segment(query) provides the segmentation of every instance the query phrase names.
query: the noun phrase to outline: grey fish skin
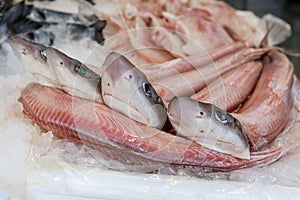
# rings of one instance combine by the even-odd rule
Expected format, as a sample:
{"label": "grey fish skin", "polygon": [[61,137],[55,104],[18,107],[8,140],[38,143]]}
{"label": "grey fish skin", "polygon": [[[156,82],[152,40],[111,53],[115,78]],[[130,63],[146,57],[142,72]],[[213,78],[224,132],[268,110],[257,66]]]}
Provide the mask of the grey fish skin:
{"label": "grey fish skin", "polygon": [[68,56],[56,49],[28,41],[19,37],[11,36],[8,41],[14,52],[25,68],[31,73],[39,79],[39,82],[41,82],[45,85],[53,86],[61,89],[68,93],[68,94],[95,101],[102,103],[101,91],[101,79],[100,75],[95,72],[91,69],[79,61]]}
{"label": "grey fish skin", "polygon": [[42,26],[39,22],[35,22],[29,19],[28,17],[31,12],[32,8],[32,6],[25,5],[25,1],[22,1],[17,4],[13,6],[3,13],[3,15],[1,19],[0,20],[0,44],[4,42],[8,39],[10,35],[15,35],[17,34],[29,32],[37,29],[41,27]]}
{"label": "grey fish skin", "polygon": [[77,14],[73,14],[61,12],[53,10],[46,9],[40,8],[33,8],[32,11],[31,15],[29,16],[33,21],[40,22],[48,24],[59,23],[74,24],[78,24],[82,25],[83,24],[80,20]]}
{"label": "grey fish skin", "polygon": [[[30,17],[29,15],[30,20],[43,25],[42,30],[32,32],[27,36],[29,40],[35,41],[40,43],[48,37],[49,43],[48,41],[50,47],[53,43],[54,38],[59,35],[55,32],[50,30],[52,29],[56,30],[58,25],[61,26],[59,32],[66,33],[73,40],[77,40],[88,37],[93,39],[100,44],[103,44],[105,39],[102,32],[106,25],[106,20],[101,20],[95,17],[93,23],[89,24],[85,24],[84,22],[80,20],[78,14],[73,14],[61,12],[53,10],[46,9],[40,8],[33,8]],[[64,25],[63,27],[60,25]]]}
{"label": "grey fish skin", "polygon": [[42,78],[47,81],[42,84],[48,84],[52,85],[57,86],[57,78],[55,74],[49,66],[47,62],[41,53],[42,51],[46,49],[46,46],[28,41],[22,38],[15,36],[10,36],[8,40],[8,42],[13,50],[15,54],[22,64],[26,70],[27,70],[39,79]]}
{"label": "grey fish skin", "polygon": [[146,125],[160,129],[164,126],[167,118],[166,110],[160,98],[144,74],[122,55],[118,53],[112,52],[107,56],[103,65],[102,88],[102,96],[105,104],[115,110],[124,114],[134,120]]}
{"label": "grey fish skin", "polygon": [[241,126],[238,120],[223,110],[212,104],[199,102],[188,97],[174,97],[168,107],[168,116],[171,123],[179,136],[187,138],[195,141],[207,148],[239,158],[244,159],[250,159],[250,151],[246,136],[244,134]]}
{"label": "grey fish skin", "polygon": [[69,94],[94,101],[102,103],[103,101],[101,95],[101,79],[100,75],[95,72],[79,61],[68,56],[62,52],[56,49],[51,47],[47,47],[43,53],[45,56],[48,64],[52,70],[55,74],[60,85],[60,88]]}

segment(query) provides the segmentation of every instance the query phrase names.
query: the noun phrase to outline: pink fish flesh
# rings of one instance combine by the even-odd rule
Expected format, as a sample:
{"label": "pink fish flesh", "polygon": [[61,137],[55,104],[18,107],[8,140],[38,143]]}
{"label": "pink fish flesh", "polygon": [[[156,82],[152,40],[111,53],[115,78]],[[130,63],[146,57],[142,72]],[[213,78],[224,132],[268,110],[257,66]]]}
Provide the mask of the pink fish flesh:
{"label": "pink fish flesh", "polygon": [[177,169],[185,168],[189,171],[189,165],[194,170],[203,170],[203,168],[207,168],[220,171],[225,171],[255,166],[265,165],[278,159],[284,147],[280,147],[265,151],[251,153],[250,159],[240,159],[224,154],[207,149],[194,142],[138,123],[118,113],[114,112],[105,105],[75,97],[70,96],[60,90],[45,86],[42,86],[36,83],[31,83],[23,90],[19,99],[23,106],[25,115],[31,118],[42,128],[51,131],[58,137],[68,139],[75,142],[79,142],[98,150],[111,159],[117,160],[129,166],[144,165],[147,171],[157,170],[158,167],[165,166]]}
{"label": "pink fish flesh", "polygon": [[242,64],[250,61],[259,59],[262,56],[274,48],[265,48],[263,49],[248,49],[236,52],[230,56],[221,59],[214,63],[200,67],[193,70],[182,73],[178,73],[172,76],[153,81],[151,83],[159,95],[166,104],[171,101],[172,98],[176,96],[192,96],[214,80],[221,78],[223,74],[237,67]]}
{"label": "pink fish flesh", "polygon": [[248,62],[224,74],[221,78],[216,80],[211,83],[206,87],[191,97],[192,98],[202,102],[211,103],[228,112],[231,112],[238,108],[246,99],[250,94],[255,86],[259,76],[262,69],[262,65],[260,61],[251,61],[253,62]]}
{"label": "pink fish flesh", "polygon": [[251,96],[240,109],[237,114],[233,114],[242,124],[244,133],[246,134],[253,149],[256,150],[274,140],[277,135],[279,134],[286,124],[288,120],[288,116],[292,107],[291,88],[293,84],[293,66],[287,57],[284,54],[274,51],[267,55],[263,61],[264,68],[256,86]]}
{"label": "pink fish flesh", "polygon": [[227,46],[224,46],[206,53],[199,55],[191,57],[181,58],[174,59],[167,62],[161,63],[155,65],[151,64],[150,66],[146,65],[139,67],[142,72],[146,74],[147,78],[151,81],[157,80],[181,73],[187,72],[203,66],[215,63],[219,60],[224,59],[238,51],[242,51],[242,49],[246,49],[249,45],[246,43],[234,43]]}

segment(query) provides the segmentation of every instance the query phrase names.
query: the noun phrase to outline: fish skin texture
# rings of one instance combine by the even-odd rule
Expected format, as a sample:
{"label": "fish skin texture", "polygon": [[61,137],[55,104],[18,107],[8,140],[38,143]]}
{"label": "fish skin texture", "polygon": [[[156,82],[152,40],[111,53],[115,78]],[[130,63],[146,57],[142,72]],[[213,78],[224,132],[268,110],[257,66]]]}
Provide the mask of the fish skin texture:
{"label": "fish skin texture", "polygon": [[264,68],[255,88],[250,98],[246,101],[237,114],[233,114],[241,123],[245,134],[246,134],[253,149],[256,150],[274,140],[275,138],[282,130],[287,123],[289,114],[292,107],[292,101],[291,88],[293,84],[294,76],[294,70],[293,66],[287,57],[283,54],[275,51],[269,53],[267,57],[264,58],[263,62]]}
{"label": "fish skin texture", "polygon": [[211,83],[206,87],[191,97],[192,98],[197,100],[203,102],[211,103],[228,112],[231,112],[237,109],[246,99],[251,93],[256,84],[262,69],[262,64],[258,61],[253,61],[244,64],[224,74],[221,78],[216,80]]}
{"label": "fish skin texture", "polygon": [[24,109],[24,114],[31,118],[42,128],[51,132],[58,137],[81,143],[100,151],[108,158],[117,160],[129,166],[142,165],[146,165],[144,171],[149,171],[158,170],[161,166],[177,169],[185,168],[190,171],[189,167],[199,170],[206,168],[219,171],[225,171],[267,164],[276,160],[280,157],[282,147],[264,151],[251,153],[251,157],[249,160],[236,158],[232,156],[216,152],[205,148],[194,142],[138,123],[118,113],[114,112],[105,105],[75,97],[70,96],[60,90],[45,86],[40,85],[36,83],[30,83],[22,92],[19,100],[22,104]]}

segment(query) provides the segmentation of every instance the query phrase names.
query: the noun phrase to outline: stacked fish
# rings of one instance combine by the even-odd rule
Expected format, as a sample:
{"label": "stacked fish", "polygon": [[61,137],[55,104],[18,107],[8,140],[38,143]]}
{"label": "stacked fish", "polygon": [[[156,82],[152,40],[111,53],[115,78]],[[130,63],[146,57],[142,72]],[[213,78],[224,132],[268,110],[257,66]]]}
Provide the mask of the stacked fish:
{"label": "stacked fish", "polygon": [[207,1],[149,1],[127,2],[102,2],[101,7],[84,2],[80,6],[89,10],[100,19],[108,22],[103,31],[105,38],[104,48],[109,52],[101,66],[90,66],[68,56],[56,49],[15,37],[10,37],[9,42],[26,69],[46,81],[46,85],[32,83],[23,90],[19,100],[23,105],[24,113],[43,129],[52,131],[55,136],[83,144],[100,151],[105,158],[114,160],[126,166],[128,170],[139,170],[147,172],[153,172],[165,167],[175,170],[198,171],[226,171],[268,164],[277,160],[287,151],[287,146],[269,146],[280,133],[288,128],[289,117],[293,112],[293,103],[292,90],[294,77],[293,66],[287,57],[278,51],[277,47],[267,46],[268,40],[260,29],[247,21],[232,8],[223,2],[211,0]]}

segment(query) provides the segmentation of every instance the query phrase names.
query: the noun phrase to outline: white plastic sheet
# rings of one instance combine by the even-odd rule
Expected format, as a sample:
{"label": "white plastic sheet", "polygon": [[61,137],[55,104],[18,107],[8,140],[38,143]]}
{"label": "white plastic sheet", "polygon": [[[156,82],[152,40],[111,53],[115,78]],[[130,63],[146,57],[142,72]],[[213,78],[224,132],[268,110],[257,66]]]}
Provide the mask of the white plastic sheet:
{"label": "white plastic sheet", "polygon": [[290,199],[297,199],[300,193],[299,187],[291,187],[274,184],[254,183],[253,184],[244,182],[220,180],[211,180],[192,178],[181,176],[151,175],[145,174],[123,173],[98,169],[94,170],[82,169],[73,171],[74,169],[69,172],[65,171],[60,172],[55,170],[43,169],[45,171],[40,171],[30,177],[28,189],[30,199],[64,199],[72,198],[77,199],[135,199],[139,200],[158,199],[171,199],[178,200],[187,198],[192,200],[207,199],[281,199],[285,198]]}
{"label": "white plastic sheet", "polygon": [[9,198],[9,190],[7,186],[4,186],[0,184],[0,200],[8,200]]}

